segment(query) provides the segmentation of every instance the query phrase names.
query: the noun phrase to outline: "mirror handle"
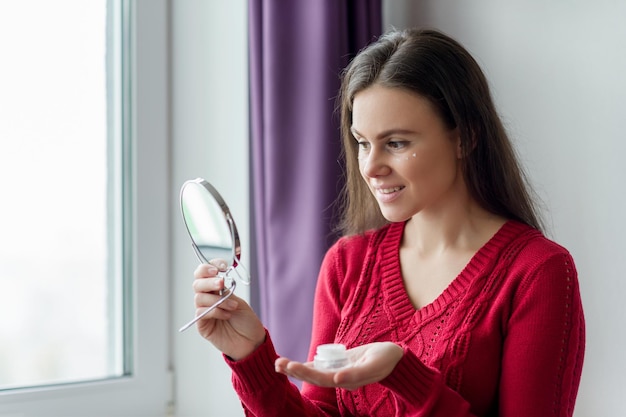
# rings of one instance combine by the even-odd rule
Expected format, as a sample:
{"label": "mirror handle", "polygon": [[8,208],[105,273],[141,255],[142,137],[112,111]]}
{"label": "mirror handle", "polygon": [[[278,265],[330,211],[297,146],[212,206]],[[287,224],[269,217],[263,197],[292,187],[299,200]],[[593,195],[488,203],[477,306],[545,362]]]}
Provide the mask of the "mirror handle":
{"label": "mirror handle", "polygon": [[231,279],[232,285],[229,287],[224,289],[221,293],[222,297],[216,303],[209,307],[204,311],[179,329],[179,332],[182,332],[186,330],[210,312],[214,310],[221,304],[227,300],[231,296],[232,296],[236,287],[236,281]]}

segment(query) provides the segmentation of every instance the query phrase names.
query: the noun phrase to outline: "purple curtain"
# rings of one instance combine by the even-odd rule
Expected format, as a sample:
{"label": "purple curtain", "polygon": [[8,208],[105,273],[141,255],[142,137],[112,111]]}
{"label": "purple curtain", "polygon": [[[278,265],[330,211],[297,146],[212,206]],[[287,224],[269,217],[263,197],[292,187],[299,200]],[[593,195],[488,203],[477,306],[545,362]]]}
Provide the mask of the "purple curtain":
{"label": "purple curtain", "polygon": [[297,360],[306,360],[311,330],[313,297],[320,264],[326,250],[336,238],[331,229],[336,219],[333,206],[342,184],[342,168],[339,161],[340,151],[339,118],[335,111],[340,73],[357,51],[381,34],[382,24],[381,0],[249,0],[251,119],[252,249],[251,268],[255,285],[252,289],[252,304],[269,330],[279,354]]}

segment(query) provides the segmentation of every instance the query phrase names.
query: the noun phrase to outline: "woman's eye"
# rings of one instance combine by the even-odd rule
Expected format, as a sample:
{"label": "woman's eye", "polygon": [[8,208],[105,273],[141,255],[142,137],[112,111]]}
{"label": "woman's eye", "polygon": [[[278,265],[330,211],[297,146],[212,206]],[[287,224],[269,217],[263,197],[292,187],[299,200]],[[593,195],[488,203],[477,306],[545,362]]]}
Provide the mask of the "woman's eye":
{"label": "woman's eye", "polygon": [[359,150],[367,150],[369,147],[369,142],[363,141],[357,141],[358,146]]}
{"label": "woman's eye", "polygon": [[393,150],[399,150],[404,148],[407,144],[407,142],[405,141],[389,141],[387,144],[388,147]]}

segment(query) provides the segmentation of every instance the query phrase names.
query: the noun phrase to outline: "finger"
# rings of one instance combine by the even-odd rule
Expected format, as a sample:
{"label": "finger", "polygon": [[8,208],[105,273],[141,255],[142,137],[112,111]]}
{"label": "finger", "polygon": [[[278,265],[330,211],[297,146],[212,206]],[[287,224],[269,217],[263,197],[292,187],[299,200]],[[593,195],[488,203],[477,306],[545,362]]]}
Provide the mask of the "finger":
{"label": "finger", "polygon": [[347,369],[343,369],[337,372],[334,376],[334,380],[333,380],[337,387],[340,387],[345,389],[352,390],[360,387],[367,384],[371,383],[378,382],[378,376],[374,376],[370,375],[365,371],[359,368],[349,368]]}
{"label": "finger", "polygon": [[288,360],[282,361],[277,360],[275,363],[276,365],[277,371],[291,377],[322,387],[335,387],[336,385],[333,379],[334,372],[323,372],[314,368],[310,365]]}
{"label": "finger", "polygon": [[221,277],[217,278],[199,278],[193,281],[192,285],[194,292],[198,293],[203,292],[216,292],[222,290],[224,287],[224,279]]}
{"label": "finger", "polygon": [[220,308],[233,311],[239,307],[239,304],[237,300],[230,297],[226,298],[217,294],[200,292],[195,294],[194,300],[196,307],[201,308],[211,307],[214,305],[218,304]]}
{"label": "finger", "polygon": [[201,264],[196,267],[196,268],[194,272],[194,276],[196,279],[201,278],[205,278],[214,277],[218,275],[219,269],[215,265],[207,264]]}
{"label": "finger", "polygon": [[[196,316],[202,314],[206,314],[207,317],[219,319],[220,318],[230,318],[232,313],[240,306],[237,300],[225,299],[222,298],[211,304],[207,302],[207,305],[198,305],[196,311]],[[207,313],[205,312],[208,310],[212,310]]]}
{"label": "finger", "polygon": [[[232,317],[232,313],[223,309],[216,308],[211,311],[207,313],[200,319],[201,321],[206,320],[228,320]],[[196,311],[196,317],[206,312],[207,308],[198,308]]]}
{"label": "finger", "polygon": [[356,367],[343,368],[337,371],[315,369],[312,362],[302,363],[291,361],[286,358],[278,358],[275,362],[276,371],[285,375],[323,387],[338,387],[350,390],[355,389],[372,382],[376,382],[381,379],[378,375],[371,375],[369,370]]}
{"label": "finger", "polygon": [[288,363],[289,363],[289,359],[280,357],[282,358],[280,358],[276,359],[275,364],[276,372],[283,373],[285,372],[285,368]]}
{"label": "finger", "polygon": [[349,389],[355,389],[364,385],[378,382],[388,376],[393,368],[388,368],[386,367],[380,368],[368,366],[365,361],[362,363],[356,364],[350,367],[341,369],[335,374],[334,379],[335,384],[339,387]]}
{"label": "finger", "polygon": [[224,259],[218,258],[214,258],[216,259],[211,259],[209,262],[209,264],[214,266],[218,268],[221,271],[225,271],[227,268],[227,263]]}

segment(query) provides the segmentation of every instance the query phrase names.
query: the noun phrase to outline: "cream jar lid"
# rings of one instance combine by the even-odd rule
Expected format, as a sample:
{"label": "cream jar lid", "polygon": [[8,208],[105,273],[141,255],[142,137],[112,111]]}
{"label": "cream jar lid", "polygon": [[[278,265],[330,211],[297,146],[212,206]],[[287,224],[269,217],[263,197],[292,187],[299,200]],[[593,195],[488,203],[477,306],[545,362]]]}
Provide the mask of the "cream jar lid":
{"label": "cream jar lid", "polygon": [[317,346],[316,354],[316,358],[323,360],[341,360],[347,358],[346,346],[342,344],[325,344]]}

